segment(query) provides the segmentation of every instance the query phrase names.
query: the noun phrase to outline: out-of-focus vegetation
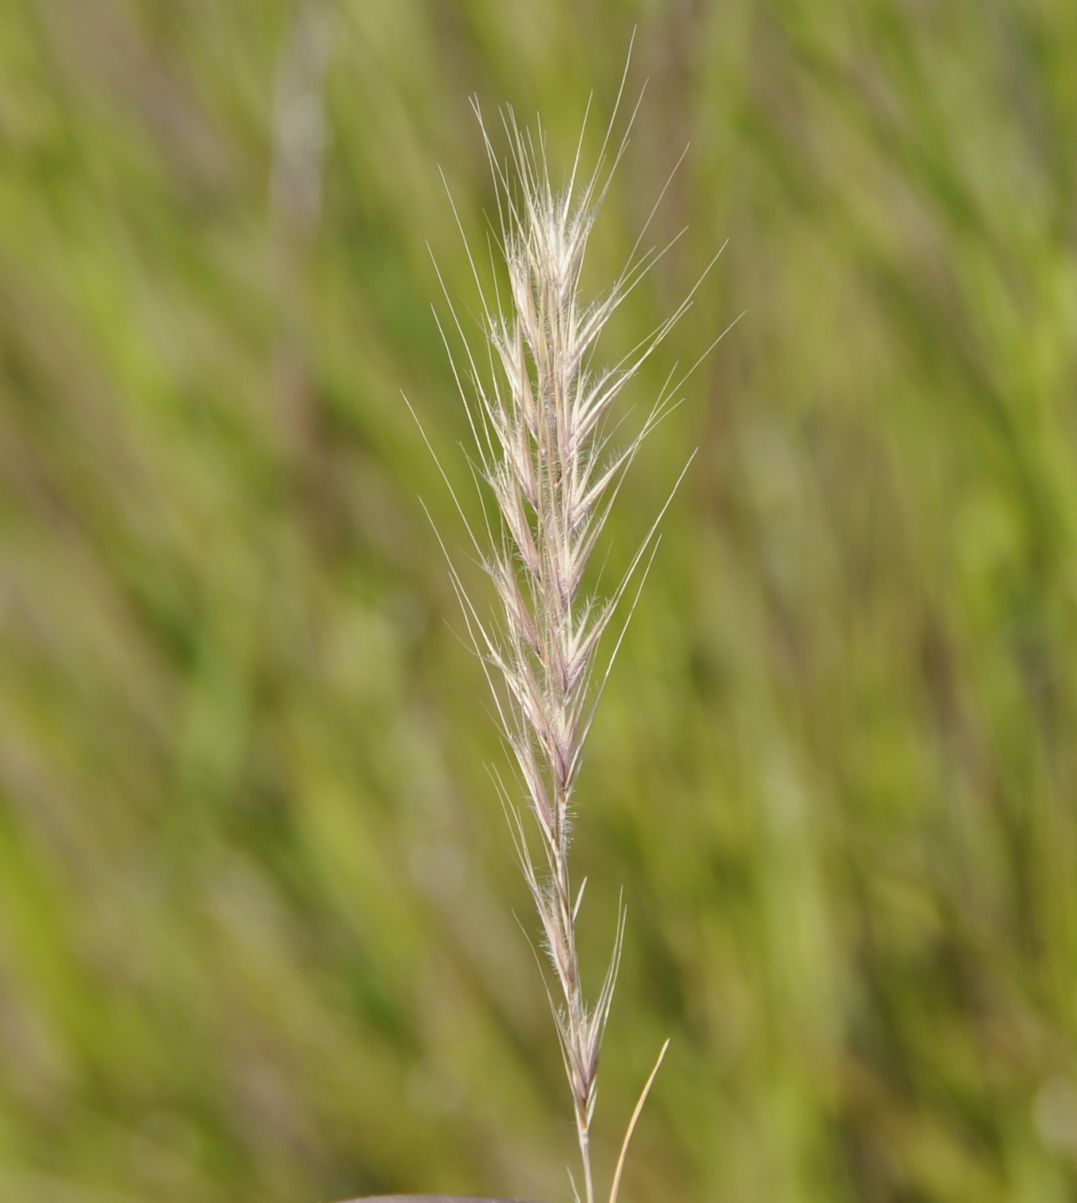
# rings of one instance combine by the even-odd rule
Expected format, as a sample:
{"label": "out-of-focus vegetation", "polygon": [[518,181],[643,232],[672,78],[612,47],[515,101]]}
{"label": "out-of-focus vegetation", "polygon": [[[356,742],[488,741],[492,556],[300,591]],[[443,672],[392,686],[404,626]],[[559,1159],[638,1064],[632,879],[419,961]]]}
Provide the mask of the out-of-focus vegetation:
{"label": "out-of-focus vegetation", "polygon": [[639,457],[614,518],[612,563],[624,562],[693,445],[702,452],[667,518],[662,549],[607,695],[582,783],[576,867],[590,876],[584,942],[598,973],[622,884],[631,918],[604,1070],[598,1160],[605,1165],[662,1036],[674,1043],[638,1137],[628,1197],[749,1203],[1062,1203],[1077,1196],[1077,16],[1072,0],[839,0],[614,2],[507,0],[9,0],[0,7],[0,1198],[40,1203],[300,1203],[392,1187],[564,1197],[573,1137],[552,1027],[513,909],[529,914],[485,764],[502,756],[420,494],[451,544],[463,548],[461,526],[399,395],[406,389],[455,481],[465,481],[465,422],[428,305],[438,294],[428,240],[450,287],[474,311],[469,273],[436,166],[443,164],[468,234],[482,245],[491,191],[468,95],[540,113],[566,163],[590,89],[607,111],[633,24],[640,25],[629,89],[652,82],[598,233],[589,278],[612,279],[686,140],[692,146],[653,227],[656,241],[691,227],[621,314],[611,356],[670,310],[726,236],[731,244],[637,396],[641,410],[676,358],[687,364],[741,308],[748,316],[694,375],[681,407]]}

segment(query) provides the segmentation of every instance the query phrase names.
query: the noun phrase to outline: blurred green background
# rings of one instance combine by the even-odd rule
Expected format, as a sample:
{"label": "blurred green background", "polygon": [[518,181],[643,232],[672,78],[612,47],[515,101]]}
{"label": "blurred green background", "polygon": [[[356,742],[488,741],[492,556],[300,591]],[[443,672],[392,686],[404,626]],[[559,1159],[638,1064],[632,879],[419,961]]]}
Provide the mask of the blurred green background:
{"label": "blurred green background", "polygon": [[613,278],[685,142],[692,146],[654,225],[655,240],[691,228],[616,319],[611,357],[671,310],[727,236],[729,247],[634,398],[642,410],[675,359],[689,363],[740,310],[747,310],[635,464],[610,531],[611,564],[624,563],[692,447],[702,450],[665,522],[665,541],[604,703],[581,786],[576,869],[589,875],[584,954],[599,977],[621,885],[630,909],[625,963],[604,1062],[596,1158],[606,1169],[661,1038],[673,1046],[639,1132],[625,1198],[743,1203],[1060,1203],[1077,1198],[1077,12],[1072,0],[653,0],[622,4],[592,0],[6,0],[0,7],[0,1198],[38,1203],[302,1203],[383,1189],[480,1191],[562,1201],[574,1140],[554,1035],[514,910],[531,921],[485,764],[503,756],[420,495],[453,547],[464,533],[399,393],[405,388],[454,480],[466,481],[465,423],[429,306],[439,295],[427,243],[466,313],[478,308],[437,165],[480,247],[494,198],[468,96],[543,115],[556,161],[568,162],[589,90],[607,113],[633,25],[639,25],[628,90],[651,84],[592,248],[588,287]]}

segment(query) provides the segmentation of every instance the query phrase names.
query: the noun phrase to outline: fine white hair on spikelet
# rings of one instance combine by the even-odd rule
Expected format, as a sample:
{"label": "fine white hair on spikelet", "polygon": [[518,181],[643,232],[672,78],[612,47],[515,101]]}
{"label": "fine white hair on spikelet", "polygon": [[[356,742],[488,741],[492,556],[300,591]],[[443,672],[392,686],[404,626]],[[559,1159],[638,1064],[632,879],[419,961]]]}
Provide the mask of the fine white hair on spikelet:
{"label": "fine white hair on spikelet", "polygon": [[[548,990],[573,1103],[582,1170],[582,1201],[595,1203],[590,1143],[601,1045],[608,1020],[625,932],[625,908],[620,905],[610,962],[596,997],[588,1001],[581,978],[576,931],[586,880],[576,889],[569,870],[571,827],[583,750],[600,698],[658,544],[658,528],[672,492],[618,583],[603,597],[585,591],[586,571],[629,464],[654,426],[677,404],[677,392],[695,366],[678,379],[673,368],[638,431],[617,449],[611,443],[619,424],[607,420],[617,399],[687,309],[712,262],[676,310],[616,365],[598,368],[593,361],[597,339],[623,300],[668,248],[639,250],[669,182],[663,187],[621,274],[605,296],[587,304],[580,295],[580,275],[595,217],[626,147],[639,100],[614,151],[611,140],[628,73],[627,63],[594,171],[584,181],[579,172],[584,140],[582,132],[567,185],[559,191],[551,183],[545,133],[522,128],[511,108],[499,112],[509,154],[500,160],[478,106],[473,102],[492,170],[509,295],[484,289],[470,247],[467,254],[479,292],[487,345],[482,356],[471,350],[449,290],[437,271],[453,328],[464,350],[454,354],[448,330],[438,321],[478,452],[475,472],[484,499],[481,531],[469,525],[455,491],[452,497],[499,602],[495,615],[484,617],[446,551],[469,636],[483,666],[536,834],[530,836],[510,783],[493,771],[552,969]],[[658,1066],[657,1062],[628,1126],[608,1199],[616,1203],[628,1143]],[[599,645],[621,609],[628,610],[612,637],[612,651],[600,662]]]}

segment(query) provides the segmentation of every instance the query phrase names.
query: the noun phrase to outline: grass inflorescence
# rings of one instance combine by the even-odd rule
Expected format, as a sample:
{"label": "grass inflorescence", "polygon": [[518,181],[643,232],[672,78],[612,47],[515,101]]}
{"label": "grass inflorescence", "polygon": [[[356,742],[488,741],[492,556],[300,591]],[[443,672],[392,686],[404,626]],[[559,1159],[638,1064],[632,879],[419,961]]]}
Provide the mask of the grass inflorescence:
{"label": "grass inflorescence", "polygon": [[[614,131],[628,66],[593,171],[580,175],[587,116],[567,181],[560,189],[552,181],[546,134],[523,127],[510,107],[498,114],[509,151],[501,158],[476,102],[475,106],[497,194],[497,241],[508,288],[483,286],[471,249],[467,252],[480,297],[485,349],[471,347],[449,288],[441,280],[449,318],[464,350],[454,352],[444,323],[438,320],[475,443],[475,474],[483,498],[481,526],[468,521],[454,491],[474,551],[491,582],[498,601],[491,615],[475,601],[449,556],[450,570],[471,643],[482,661],[517,780],[492,772],[536,913],[552,976],[547,988],[571,1095],[583,1184],[572,1183],[576,1198],[595,1203],[591,1134],[597,1098],[600,1054],[615,989],[627,915],[621,901],[605,977],[592,997],[584,988],[577,938],[586,878],[577,885],[569,864],[584,749],[608,678],[658,545],[658,530],[672,491],[620,579],[607,589],[591,588],[589,568],[626,473],[644,440],[676,403],[686,375],[671,369],[641,425],[621,442],[617,402],[687,309],[698,286],[636,346],[613,365],[599,366],[597,348],[603,331],[623,301],[668,247],[642,249],[649,218],[616,281],[598,299],[585,299],[580,279],[593,225],[625,149],[639,101],[616,145]],[[608,1197],[615,1203],[631,1134],[654,1076],[653,1071],[627,1129]]]}

